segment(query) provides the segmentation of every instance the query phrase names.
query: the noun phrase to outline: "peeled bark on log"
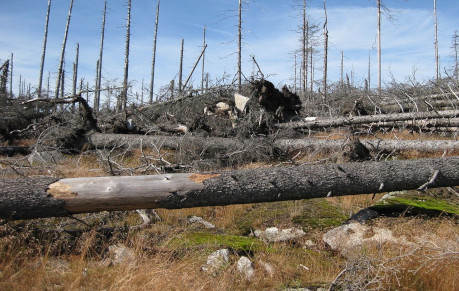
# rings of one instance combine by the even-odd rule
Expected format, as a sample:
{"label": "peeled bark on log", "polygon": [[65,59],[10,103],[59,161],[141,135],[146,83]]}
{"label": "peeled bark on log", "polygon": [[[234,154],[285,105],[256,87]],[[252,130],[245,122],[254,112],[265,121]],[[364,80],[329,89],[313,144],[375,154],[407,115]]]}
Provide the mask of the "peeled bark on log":
{"label": "peeled bark on log", "polygon": [[385,114],[365,116],[344,117],[324,118],[318,118],[310,117],[303,121],[286,123],[276,124],[278,128],[296,129],[309,128],[316,128],[337,127],[353,125],[370,124],[380,122],[390,122],[423,119],[453,118],[459,116],[459,111],[453,110],[446,111],[420,112],[391,114]]}
{"label": "peeled bark on log", "polygon": [[23,219],[58,216],[106,210],[123,210],[147,208],[158,208],[175,209],[195,207],[294,200],[335,196],[365,194],[438,187],[450,187],[459,185],[459,157],[395,161],[313,165],[260,169],[242,170],[205,174],[169,174],[150,176],[141,176],[70,178],[58,180],[53,178],[25,178],[0,180],[0,219]]}

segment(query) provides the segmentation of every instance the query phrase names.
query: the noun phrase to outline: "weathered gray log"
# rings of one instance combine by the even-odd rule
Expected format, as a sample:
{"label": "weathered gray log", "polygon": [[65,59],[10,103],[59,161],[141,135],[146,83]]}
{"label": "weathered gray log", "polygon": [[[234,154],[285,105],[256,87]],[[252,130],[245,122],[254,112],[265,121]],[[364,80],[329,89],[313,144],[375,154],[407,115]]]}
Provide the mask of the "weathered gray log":
{"label": "weathered gray log", "polygon": [[160,208],[175,209],[191,207],[211,206],[306,199],[323,197],[375,193],[417,189],[421,187],[447,187],[459,185],[459,157],[373,162],[338,164],[310,165],[261,169],[242,170],[205,174],[166,174],[151,176],[141,176],[70,178],[58,180],[53,178],[25,178],[0,180],[0,219],[21,219],[56,216],[106,210],[124,210],[146,208]]}
{"label": "weathered gray log", "polygon": [[389,122],[422,119],[449,118],[459,117],[459,111],[453,110],[449,110],[447,111],[417,112],[406,113],[388,114],[372,115],[364,116],[344,117],[322,118],[308,118],[307,120],[287,123],[282,123],[275,125],[279,128],[297,129],[306,128],[316,128],[339,127],[343,126],[367,124],[382,122]]}
{"label": "weathered gray log", "polygon": [[[391,140],[369,139],[360,139],[360,142],[368,149],[372,151],[392,151],[415,150],[426,152],[432,152],[450,150],[459,150],[459,141],[449,140]],[[311,148],[318,149],[318,148],[322,149],[337,150],[341,149],[346,145],[346,140],[301,139],[284,139],[275,141],[276,147],[283,150],[299,150]]]}
{"label": "weathered gray log", "polygon": [[[322,149],[337,150],[342,149],[347,140],[317,139],[312,138],[298,139],[280,139],[272,141],[262,138],[241,140],[229,138],[190,136],[156,136],[134,135],[108,134],[94,133],[88,137],[89,146],[93,148],[106,148],[110,149],[114,147],[138,147],[151,148],[154,144],[157,148],[178,149],[185,145],[194,144],[198,144],[202,149],[219,150],[233,150],[255,148],[255,146],[260,144],[271,145],[273,150],[277,149],[285,151],[308,149]],[[369,150],[381,151],[408,150],[430,151],[459,150],[459,141],[451,140],[391,140],[369,139],[360,139],[361,143],[366,146]]]}

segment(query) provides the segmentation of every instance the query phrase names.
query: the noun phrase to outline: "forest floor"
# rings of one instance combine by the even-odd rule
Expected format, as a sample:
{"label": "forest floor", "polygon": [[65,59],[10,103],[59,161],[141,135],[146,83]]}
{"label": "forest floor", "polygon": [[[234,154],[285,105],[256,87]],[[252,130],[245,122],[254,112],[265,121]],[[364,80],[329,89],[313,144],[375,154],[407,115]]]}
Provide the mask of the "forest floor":
{"label": "forest floor", "polygon": [[[376,203],[385,195],[361,195],[293,201],[171,210],[157,209],[151,223],[144,225],[141,217],[136,211],[108,212],[76,215],[72,218],[53,218],[22,221],[0,221],[0,290],[300,290],[306,288],[313,290],[447,290],[459,290],[459,187],[432,189],[425,192],[410,191],[398,194],[389,204]],[[96,152],[83,152],[78,155],[65,155],[57,163],[26,166],[22,163],[26,156],[0,157],[3,178],[20,175],[54,175],[60,177],[102,176],[112,174]],[[363,222],[364,234],[357,243],[345,249],[333,248],[324,239],[326,234],[347,222],[351,216],[361,210],[372,206],[382,213],[381,205],[386,207],[383,215]],[[296,228],[305,231],[303,236],[279,242],[268,242],[253,234],[271,227],[282,229]],[[122,163],[124,168],[134,168],[145,155],[154,155],[154,152],[133,150],[121,152],[115,162]],[[220,249],[228,249],[230,255],[227,262],[212,272],[204,271],[210,253]],[[334,153],[320,153],[296,155],[295,163],[313,163],[331,160]],[[426,153],[411,151],[394,154],[387,158],[403,159],[449,155],[443,152]],[[249,278],[237,268],[241,256],[249,257],[255,274]],[[273,167],[282,164],[277,161],[252,163],[237,166],[241,168]],[[420,137],[405,133],[394,133],[383,138],[419,139]],[[197,215],[216,227],[210,228],[189,219]],[[345,240],[354,240],[353,229],[345,230]],[[171,161],[174,152],[161,152],[162,158]],[[340,132],[325,135],[329,138],[339,138]],[[436,139],[441,137],[425,135],[421,138]],[[11,166],[13,158],[17,163]]]}

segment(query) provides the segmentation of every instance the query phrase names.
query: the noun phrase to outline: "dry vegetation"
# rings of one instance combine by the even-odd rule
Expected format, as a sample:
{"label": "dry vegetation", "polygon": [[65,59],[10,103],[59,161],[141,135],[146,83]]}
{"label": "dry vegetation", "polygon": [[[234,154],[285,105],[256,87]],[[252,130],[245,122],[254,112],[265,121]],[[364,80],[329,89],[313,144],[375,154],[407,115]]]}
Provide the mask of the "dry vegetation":
{"label": "dry vegetation", "polygon": [[[142,227],[142,221],[136,212],[119,212],[78,215],[76,219],[66,218],[11,222],[2,222],[0,226],[0,290],[280,290],[303,287],[314,289],[331,287],[337,290],[457,290],[459,283],[457,276],[459,269],[459,228],[457,216],[452,214],[410,216],[405,212],[393,217],[381,217],[367,222],[368,226],[389,228],[401,242],[370,243],[354,248],[351,257],[332,250],[322,241],[322,235],[328,230],[343,223],[352,214],[375,203],[381,196],[359,195],[353,196],[297,201],[174,210],[156,210],[161,220]],[[94,152],[85,152],[75,156],[67,156],[57,164],[27,168],[20,166],[21,156],[14,157],[17,163],[15,171],[5,171],[12,168],[7,157],[2,158],[3,177],[11,177],[23,172],[50,172],[57,176],[66,177],[111,175],[111,170],[104,159]],[[124,150],[112,153],[112,161],[118,165],[117,170],[124,169],[123,174],[139,174],[143,171],[127,171],[141,167],[147,157],[153,165],[161,166],[161,159],[173,161],[174,152]],[[307,232],[306,237],[285,243],[265,243],[250,235],[254,229],[263,229],[273,226],[283,228],[298,226]],[[230,263],[213,275],[201,270],[209,254],[221,248],[229,248],[231,252]],[[236,262],[241,255],[250,256],[257,275],[248,281],[236,270]],[[109,250],[112,245],[124,245],[134,253],[128,260],[117,262]],[[330,159],[330,153],[312,153],[296,157],[296,164]],[[216,229],[206,229],[187,220],[190,215],[200,216],[215,225]],[[265,163],[258,162],[241,166],[248,168],[276,166],[279,162]],[[419,157],[419,153],[400,153],[404,158]],[[407,133],[392,133],[406,139]],[[423,135],[415,138],[437,138]],[[272,271],[267,270],[266,264],[271,265]],[[444,153],[432,153],[438,156]],[[156,172],[152,168],[148,173]]]}

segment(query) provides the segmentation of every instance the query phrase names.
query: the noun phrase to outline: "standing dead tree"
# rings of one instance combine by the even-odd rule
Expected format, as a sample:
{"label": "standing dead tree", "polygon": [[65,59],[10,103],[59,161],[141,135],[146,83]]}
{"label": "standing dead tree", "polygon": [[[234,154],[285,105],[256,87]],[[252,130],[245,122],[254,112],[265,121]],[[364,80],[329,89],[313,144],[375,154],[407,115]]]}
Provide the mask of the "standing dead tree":
{"label": "standing dead tree", "polygon": [[71,16],[74,0],[71,0],[70,3],[66,25],[63,42],[61,52],[59,65],[56,83],[55,96],[56,99],[59,98],[59,89],[61,85],[61,82],[63,78],[63,66],[64,62],[66,45],[70,23]]}
{"label": "standing dead tree", "polygon": [[149,104],[153,103],[154,83],[155,68],[156,52],[157,34],[158,28],[159,18],[160,0],[158,0],[157,5],[155,23],[155,30],[154,34],[152,59],[151,74],[150,88],[149,97]]}
{"label": "standing dead tree", "polygon": [[0,104],[6,104],[7,92],[6,90],[7,86],[8,77],[9,67],[9,60],[6,60],[0,67]]}
{"label": "standing dead tree", "polygon": [[43,77],[43,73],[45,58],[47,42],[48,28],[49,21],[49,17],[51,5],[51,0],[48,0],[48,5],[45,23],[45,27],[43,41],[43,45],[41,58],[41,62],[39,74],[39,81],[38,85],[37,92],[38,97],[41,97],[42,83]]}
{"label": "standing dead tree", "polygon": [[100,48],[99,53],[99,58],[97,62],[96,75],[96,91],[94,97],[94,112],[96,116],[99,111],[100,101],[100,92],[102,77],[103,49],[104,45],[105,23],[106,19],[106,15],[107,1],[105,1],[102,21],[101,34]]}
{"label": "standing dead tree", "polygon": [[439,55],[438,46],[438,27],[437,8],[437,1],[435,0],[433,2],[433,6],[434,12],[433,10],[434,22],[434,44],[435,54],[436,74],[436,82],[438,82],[440,77]]}
{"label": "standing dead tree", "polygon": [[242,170],[202,174],[193,173],[181,174],[168,174],[147,176],[98,177],[57,179],[52,177],[5,179],[0,179],[0,219],[23,219],[43,217],[64,216],[79,213],[96,212],[106,210],[121,210],[155,208],[164,208],[171,209],[195,207],[294,200],[346,195],[369,194],[405,190],[423,190],[435,187],[449,187],[459,185],[459,157],[442,158],[337,164],[309,165],[305,166]]}
{"label": "standing dead tree", "polygon": [[324,13],[325,19],[323,27],[324,45],[324,51],[323,62],[324,60],[323,69],[323,101],[325,105],[327,102],[327,82],[328,62],[328,19],[326,5],[326,0],[324,0],[323,5],[324,3]]}
{"label": "standing dead tree", "polygon": [[124,72],[123,85],[123,89],[120,95],[119,96],[117,104],[117,113],[122,112],[126,110],[127,103],[128,87],[128,82],[129,60],[130,37],[131,10],[131,0],[128,0],[127,18],[126,29],[125,52],[125,61]]}

